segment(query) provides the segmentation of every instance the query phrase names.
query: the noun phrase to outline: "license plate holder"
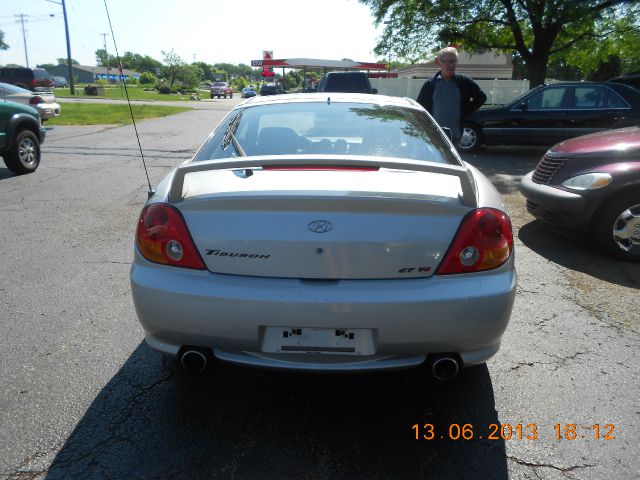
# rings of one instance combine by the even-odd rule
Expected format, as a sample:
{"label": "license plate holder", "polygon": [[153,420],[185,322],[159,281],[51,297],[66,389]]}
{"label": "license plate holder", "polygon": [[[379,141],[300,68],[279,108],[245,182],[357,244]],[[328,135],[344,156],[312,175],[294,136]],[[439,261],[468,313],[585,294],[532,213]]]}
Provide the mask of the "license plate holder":
{"label": "license plate holder", "polygon": [[262,344],[262,351],[266,353],[298,353],[341,355],[373,355],[375,350],[373,330],[367,329],[329,328],[307,327],[271,327],[264,327],[264,332]]}

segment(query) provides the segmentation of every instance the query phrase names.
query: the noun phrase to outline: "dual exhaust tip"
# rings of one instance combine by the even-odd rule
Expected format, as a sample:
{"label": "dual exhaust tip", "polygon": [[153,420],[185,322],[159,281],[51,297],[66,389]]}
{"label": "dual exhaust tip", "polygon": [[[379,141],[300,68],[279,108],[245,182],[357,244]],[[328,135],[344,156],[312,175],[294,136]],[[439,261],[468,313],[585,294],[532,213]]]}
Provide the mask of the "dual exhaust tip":
{"label": "dual exhaust tip", "polygon": [[[430,358],[428,363],[430,371],[434,378],[440,381],[445,381],[450,380],[456,377],[460,370],[460,364],[455,355],[449,354],[441,354]],[[207,349],[193,348],[189,347],[184,349],[179,358],[180,363],[183,369],[191,373],[203,373],[206,369],[210,359],[212,358],[211,354]]]}

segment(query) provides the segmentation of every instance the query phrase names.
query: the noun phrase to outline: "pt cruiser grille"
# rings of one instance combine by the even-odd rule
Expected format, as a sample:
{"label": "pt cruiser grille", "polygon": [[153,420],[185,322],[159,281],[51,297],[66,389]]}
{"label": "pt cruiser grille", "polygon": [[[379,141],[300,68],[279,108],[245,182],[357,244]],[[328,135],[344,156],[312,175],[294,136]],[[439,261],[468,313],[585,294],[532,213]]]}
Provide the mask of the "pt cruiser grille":
{"label": "pt cruiser grille", "polygon": [[559,169],[565,164],[567,160],[562,158],[555,158],[545,155],[541,161],[538,164],[533,174],[532,178],[533,182],[548,185]]}

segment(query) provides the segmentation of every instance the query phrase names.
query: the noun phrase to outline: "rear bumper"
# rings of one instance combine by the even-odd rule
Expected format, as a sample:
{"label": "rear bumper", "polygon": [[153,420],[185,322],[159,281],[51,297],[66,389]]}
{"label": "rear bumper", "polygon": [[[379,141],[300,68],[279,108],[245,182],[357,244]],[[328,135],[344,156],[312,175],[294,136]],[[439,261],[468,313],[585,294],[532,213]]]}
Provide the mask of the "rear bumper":
{"label": "rear bumper", "polygon": [[59,104],[56,103],[44,104],[45,103],[37,105],[37,109],[39,113],[41,118],[44,120],[57,117],[61,114],[61,108]]}
{"label": "rear bumper", "polygon": [[[293,370],[354,371],[405,368],[422,364],[429,353],[459,353],[465,365],[481,364],[496,353],[509,320],[515,295],[516,275],[512,258],[499,269],[489,272],[417,279],[387,280],[312,281],[211,274],[207,271],[191,271],[149,263],[137,254],[131,272],[132,294],[138,317],[145,331],[147,342],[151,347],[169,356],[175,356],[183,345],[210,347],[219,359],[232,363]],[[375,339],[375,353],[371,355],[350,355],[317,353],[265,353],[262,348],[265,326],[355,329],[371,329]]]}

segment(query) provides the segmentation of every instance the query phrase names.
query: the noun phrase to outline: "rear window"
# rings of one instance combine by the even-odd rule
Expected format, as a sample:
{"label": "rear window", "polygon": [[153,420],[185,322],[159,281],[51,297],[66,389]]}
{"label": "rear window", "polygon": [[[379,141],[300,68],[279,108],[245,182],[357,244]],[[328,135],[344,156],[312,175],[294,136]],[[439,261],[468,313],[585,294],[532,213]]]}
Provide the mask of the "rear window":
{"label": "rear window", "polygon": [[240,115],[234,135],[248,156],[265,155],[304,155],[375,156],[430,161],[439,163],[460,164],[452,153],[447,141],[433,121],[421,110],[396,106],[382,106],[374,104],[330,102],[316,102],[292,103],[250,106],[232,111],[218,127],[196,155],[194,161],[233,157],[238,155],[227,131],[230,122]]}
{"label": "rear window", "polygon": [[48,79],[51,77],[50,76],[46,70],[39,69],[35,69],[33,70],[34,76],[34,78],[39,79]]}
{"label": "rear window", "polygon": [[363,75],[347,75],[342,74],[338,75],[328,75],[325,83],[323,87],[323,91],[328,92],[340,92],[363,93],[370,93],[369,83]]}

